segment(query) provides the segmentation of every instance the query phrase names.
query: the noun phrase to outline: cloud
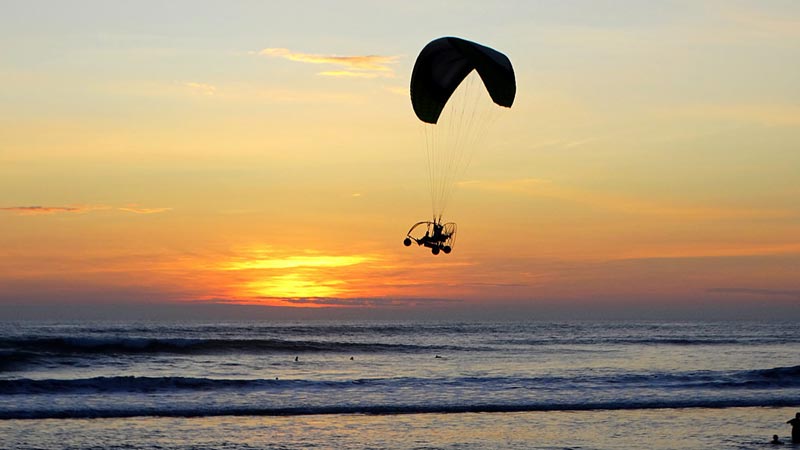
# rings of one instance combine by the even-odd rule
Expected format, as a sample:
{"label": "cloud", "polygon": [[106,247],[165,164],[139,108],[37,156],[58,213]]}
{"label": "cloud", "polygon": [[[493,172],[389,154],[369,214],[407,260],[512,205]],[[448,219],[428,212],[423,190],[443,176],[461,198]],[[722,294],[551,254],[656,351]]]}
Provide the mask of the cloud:
{"label": "cloud", "polygon": [[300,298],[298,299],[284,299],[283,301],[288,303],[302,305],[313,305],[336,306],[389,306],[393,305],[393,301],[389,299],[375,298],[359,298],[355,299],[335,298]]}
{"label": "cloud", "polygon": [[800,290],[785,290],[761,288],[711,288],[706,291],[712,293],[732,294],[753,295],[782,296],[796,297],[796,298],[800,299]]}
{"label": "cloud", "polygon": [[62,213],[81,213],[89,211],[93,209],[99,209],[95,207],[77,206],[14,206],[12,207],[0,207],[0,210],[15,213],[18,215],[48,215]]}
{"label": "cloud", "polygon": [[204,83],[194,82],[187,82],[183,85],[189,88],[193,93],[205,95],[214,95],[218,89],[213,85]]}
{"label": "cloud", "polygon": [[367,72],[345,71],[324,71],[322,72],[318,72],[317,75],[334,77],[351,78],[376,78],[380,76],[386,76],[375,72]]}
{"label": "cloud", "polygon": [[447,299],[417,299],[395,298],[334,298],[329,297],[325,298],[305,298],[283,299],[281,300],[287,303],[299,305],[330,306],[365,307],[404,307],[424,305],[430,306],[448,304],[461,303],[461,300]]}
{"label": "cloud", "polygon": [[95,211],[103,211],[114,210],[139,214],[153,214],[170,210],[173,208],[141,208],[135,204],[117,208],[105,205],[87,205],[47,206],[22,206],[0,207],[0,211],[7,211],[21,216],[30,215],[49,215],[66,213],[77,214]]}
{"label": "cloud", "polygon": [[130,205],[132,206],[116,208],[118,209],[116,210],[138,214],[152,214],[159,213],[172,210],[172,208],[144,208],[136,207],[136,205]]}
{"label": "cloud", "polygon": [[360,56],[346,56],[314,54],[295,52],[285,48],[265,48],[258,52],[259,56],[278,57],[292,61],[313,64],[322,64],[343,67],[345,70],[319,72],[318,75],[338,77],[357,77],[362,78],[393,77],[394,73],[391,65],[395,64],[398,58],[397,56],[368,55]]}
{"label": "cloud", "polygon": [[371,260],[371,258],[361,255],[328,256],[322,255],[306,255],[302,256],[270,257],[263,257],[255,256],[250,259],[228,263],[222,266],[222,270],[276,269],[312,268],[327,267],[345,267],[359,264]]}

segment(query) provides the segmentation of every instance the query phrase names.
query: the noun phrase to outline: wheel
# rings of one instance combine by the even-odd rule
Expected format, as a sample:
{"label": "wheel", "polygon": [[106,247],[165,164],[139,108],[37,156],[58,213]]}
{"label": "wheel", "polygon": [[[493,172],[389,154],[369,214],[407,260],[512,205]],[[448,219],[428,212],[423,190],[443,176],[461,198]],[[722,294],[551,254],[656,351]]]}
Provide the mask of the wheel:
{"label": "wheel", "polygon": [[453,249],[449,246],[445,246],[441,249],[443,250],[445,254],[450,254],[450,253],[452,250]]}
{"label": "wheel", "polygon": [[433,249],[432,247],[432,254],[434,255],[438,255],[440,253],[440,249],[438,247],[434,247]]}
{"label": "wheel", "polygon": [[408,247],[409,246],[413,243],[412,242],[410,238],[405,238],[403,242],[404,246]]}

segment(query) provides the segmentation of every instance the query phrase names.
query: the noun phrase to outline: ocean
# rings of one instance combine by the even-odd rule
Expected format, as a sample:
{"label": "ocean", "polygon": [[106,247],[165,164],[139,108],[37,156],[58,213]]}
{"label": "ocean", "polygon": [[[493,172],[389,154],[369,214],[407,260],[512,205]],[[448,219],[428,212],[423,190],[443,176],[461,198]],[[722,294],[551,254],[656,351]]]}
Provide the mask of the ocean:
{"label": "ocean", "polygon": [[790,427],[784,423],[800,409],[800,327],[793,323],[717,322],[509,322],[494,323],[392,322],[261,322],[204,323],[200,322],[6,322],[0,324],[0,449],[256,449],[329,448],[466,449],[470,448],[573,449],[763,448],[774,433],[788,442]]}

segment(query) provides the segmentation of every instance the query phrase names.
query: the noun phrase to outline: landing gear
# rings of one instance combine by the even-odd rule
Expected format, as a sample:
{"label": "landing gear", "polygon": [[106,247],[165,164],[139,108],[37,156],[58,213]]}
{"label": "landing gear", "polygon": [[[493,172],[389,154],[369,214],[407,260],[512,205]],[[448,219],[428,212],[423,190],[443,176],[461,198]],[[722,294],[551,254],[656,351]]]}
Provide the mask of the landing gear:
{"label": "landing gear", "polygon": [[405,247],[411,246],[412,242],[410,238],[405,238],[403,242],[404,246],[407,246]]}
{"label": "landing gear", "polygon": [[438,247],[433,247],[431,250],[432,254],[434,255],[438,255],[440,252],[440,248]]}

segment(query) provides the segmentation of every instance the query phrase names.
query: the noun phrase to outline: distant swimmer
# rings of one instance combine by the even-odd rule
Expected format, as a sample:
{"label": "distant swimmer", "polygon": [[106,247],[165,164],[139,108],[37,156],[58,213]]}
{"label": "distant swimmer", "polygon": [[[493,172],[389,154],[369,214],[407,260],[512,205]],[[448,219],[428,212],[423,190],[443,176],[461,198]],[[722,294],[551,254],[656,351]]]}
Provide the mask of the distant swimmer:
{"label": "distant swimmer", "polygon": [[800,412],[797,412],[795,418],[788,421],[785,423],[792,425],[792,434],[791,432],[792,439],[792,443],[800,443]]}
{"label": "distant swimmer", "polygon": [[443,358],[439,355],[435,355],[435,359],[441,359]]}
{"label": "distant swimmer", "polygon": [[351,361],[355,359],[354,358],[352,355],[350,358]]}
{"label": "distant swimmer", "polygon": [[778,435],[773,435],[773,438],[771,442],[770,440],[770,444],[775,445],[782,445],[785,443],[781,441],[780,442]]}
{"label": "distant swimmer", "polygon": [[299,360],[299,356],[296,356],[294,360],[296,362],[300,361]]}

